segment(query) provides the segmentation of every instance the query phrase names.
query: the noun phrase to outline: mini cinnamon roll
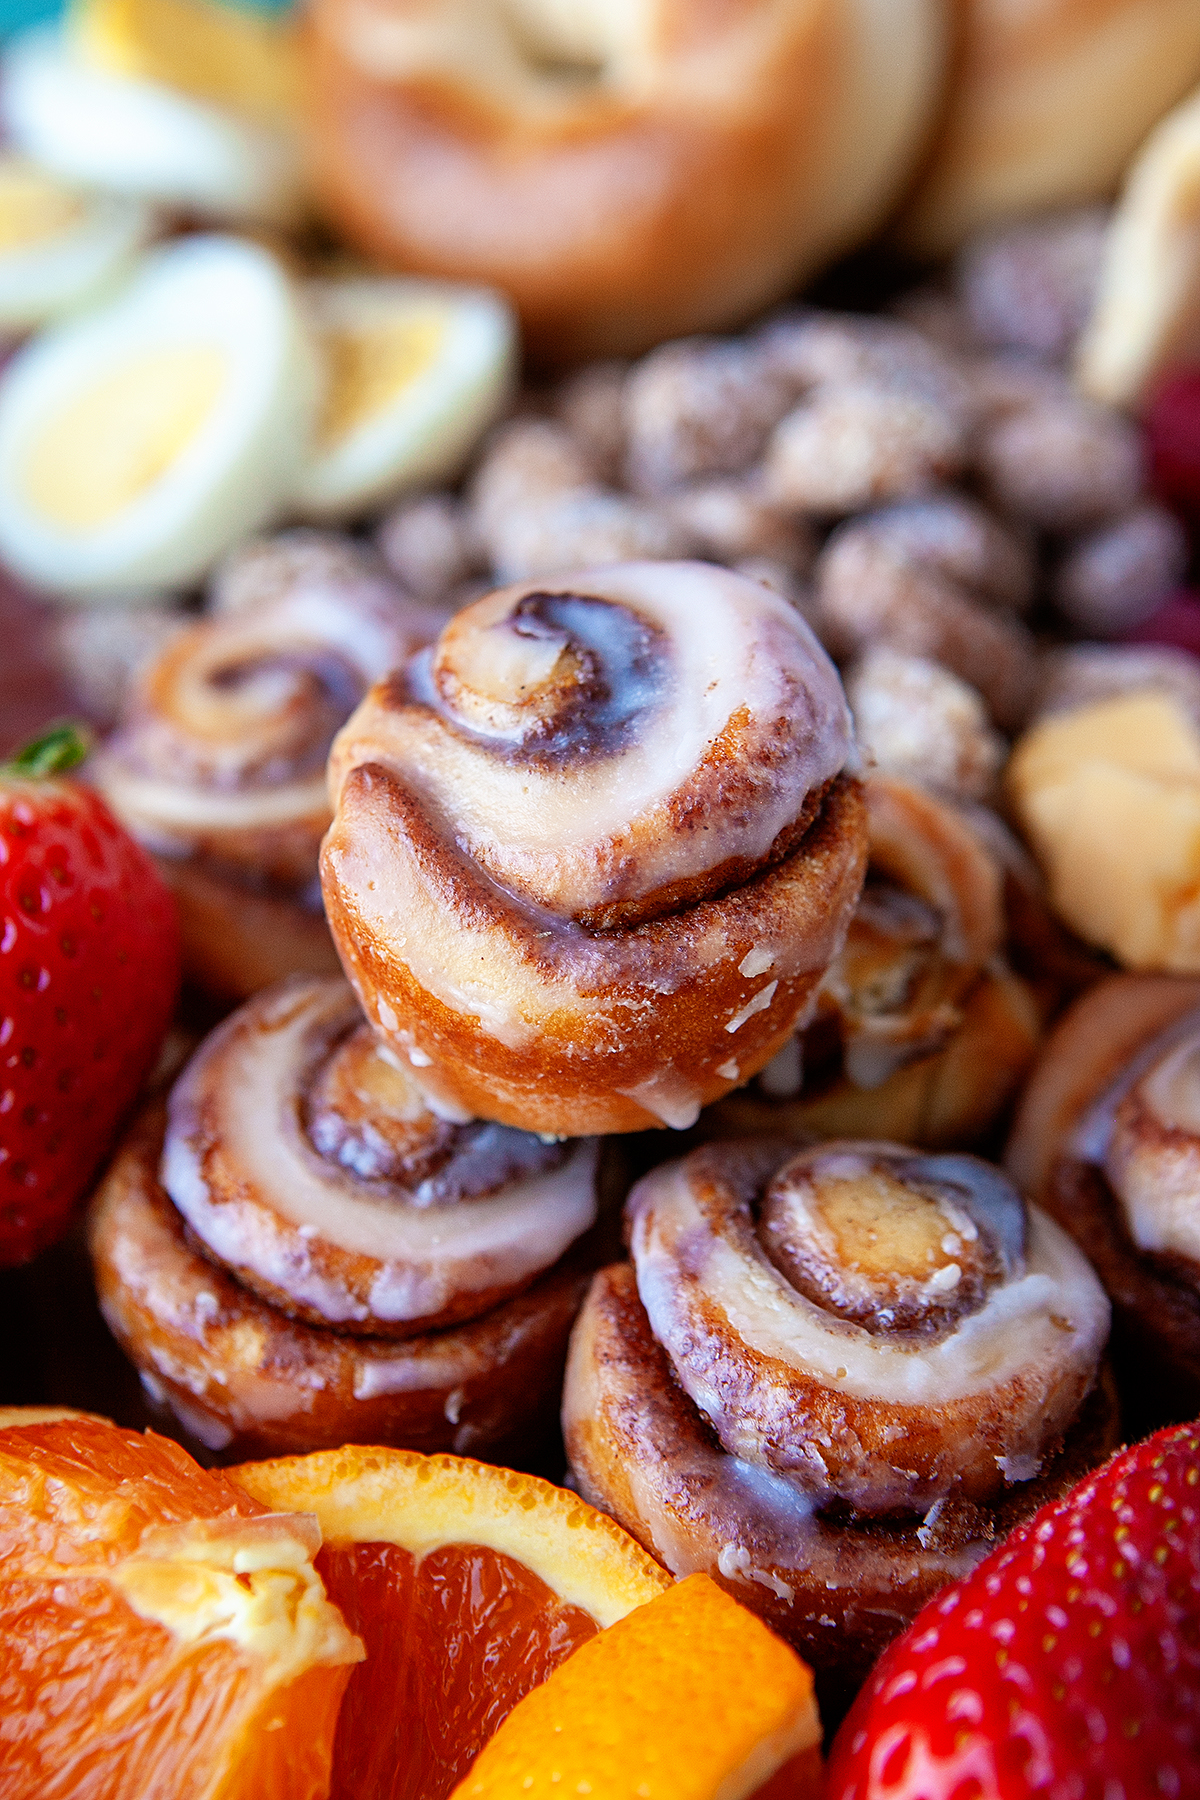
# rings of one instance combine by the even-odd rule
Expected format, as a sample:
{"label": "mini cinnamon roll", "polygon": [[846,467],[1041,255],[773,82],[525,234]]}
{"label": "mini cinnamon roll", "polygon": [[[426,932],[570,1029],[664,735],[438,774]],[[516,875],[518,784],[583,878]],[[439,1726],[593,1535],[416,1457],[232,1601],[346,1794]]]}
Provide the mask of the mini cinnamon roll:
{"label": "mini cinnamon roll", "polygon": [[329,770],[336,817],[322,851],[322,881],[332,932],[370,1021],[441,1103],[533,1130],[574,1135],[693,1124],[701,1106],[760,1068],[782,1046],[843,939],[864,872],[865,828],[860,789],[846,771],[851,752],[849,715],[835,670],[804,622],[777,594],[727,570],[700,563],[633,563],[507,587],[458,613],[434,646],[375,689],[336,739]]}
{"label": "mini cinnamon roll", "polygon": [[1191,1417],[1200,1409],[1200,980],[1118,974],[1088,991],[1064,1016],[1049,1040],[1024,1096],[1007,1154],[1007,1165],[1088,1254],[1113,1303],[1114,1361],[1138,1426]]}
{"label": "mini cinnamon roll", "polygon": [[95,1202],[89,1232],[102,1310],[150,1391],[209,1447],[243,1456],[375,1440],[429,1449],[489,1449],[543,1416],[555,1402],[570,1323],[582,1295],[598,1211],[596,1142],[546,1141],[506,1126],[434,1114],[411,1071],[374,1041],[344,981],[294,978],[256,996],[209,1035],[174,1086],[165,1110],[144,1118],[119,1154]]}
{"label": "mini cinnamon roll", "polygon": [[1032,989],[1005,964],[1004,870],[988,844],[960,811],[917,786],[875,774],[865,782],[870,848],[867,880],[845,942],[819,988],[815,1012],[748,1086],[718,1103],[702,1122],[706,1135],[773,1134],[864,1135],[873,1131],[930,1148],[978,1142],[1004,1111],[1035,1055],[1041,1027]]}
{"label": "mini cinnamon roll", "polygon": [[348,544],[339,559],[289,557],[284,539],[280,558],[288,578],[255,605],[230,606],[177,636],[141,670],[122,724],[94,761],[94,778],[123,822],[155,853],[179,903],[186,971],[196,984],[220,998],[241,998],[290,971],[333,974],[338,966],[322,913],[316,856],[329,816],[323,771],[332,737],[372,683],[436,634],[443,618],[411,603]]}
{"label": "mini cinnamon roll", "polygon": [[995,1539],[1104,1454],[1116,1429],[1109,1387],[1098,1379],[1110,1312],[1099,1282],[1067,1233],[1025,1202],[999,1170],[971,1156],[925,1154],[882,1142],[838,1141],[808,1149],[762,1141],[710,1145],[643,1178],[626,1203],[632,1261],[597,1274],[572,1338],[562,1416],[578,1489],[617,1518],[677,1574],[707,1570],[773,1625],[833,1682],[855,1680],[936,1589],[973,1567]]}

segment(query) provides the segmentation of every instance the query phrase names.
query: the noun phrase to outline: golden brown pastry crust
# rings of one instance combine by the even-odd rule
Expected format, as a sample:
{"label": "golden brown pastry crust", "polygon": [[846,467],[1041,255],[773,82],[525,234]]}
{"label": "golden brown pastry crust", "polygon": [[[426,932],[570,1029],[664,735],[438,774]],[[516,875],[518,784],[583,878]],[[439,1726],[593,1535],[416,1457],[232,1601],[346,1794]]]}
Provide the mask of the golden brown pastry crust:
{"label": "golden brown pastry crust", "polygon": [[[854,1019],[854,964],[870,942],[868,930],[852,922],[846,946],[824,980],[811,1042],[836,1030],[844,1047],[878,1029],[880,1049],[895,1048],[895,1067],[875,1086],[858,1086],[843,1066],[831,1079],[820,1075],[793,1097],[774,1097],[759,1081],[727,1097],[707,1112],[701,1125],[707,1137],[768,1134],[885,1138],[930,1147],[958,1147],[980,1141],[1010,1102],[1035,1055],[1040,1033],[1039,1009],[1029,985],[1005,965],[1004,870],[968,814],[920,788],[891,777],[872,775],[865,781],[870,846],[866,898],[869,903],[871,875],[929,905],[942,922],[932,964],[915,972],[910,989],[892,1009]],[[902,971],[907,950],[898,944],[891,958],[884,949],[878,969]],[[931,1036],[936,1047],[921,1053]]]}
{"label": "golden brown pastry crust", "polygon": [[[330,216],[358,246],[396,267],[502,286],[516,301],[535,354],[557,360],[638,351],[668,337],[730,323],[786,292],[793,281],[869,229],[905,175],[940,75],[943,33],[941,12],[924,0],[706,0],[648,0],[636,8],[528,4],[465,11],[448,0],[349,5],[324,0],[309,13],[308,42],[315,175]],[[603,79],[587,78],[593,58],[604,67]],[[563,81],[564,64],[585,78]]]}
{"label": "golden brown pastry crust", "polygon": [[1125,165],[1149,129],[1200,78],[1200,14],[1190,0],[1037,0],[1015,7],[1006,0],[957,0],[959,46],[948,84],[946,109],[931,157],[899,222],[898,235],[905,248],[921,256],[945,255],[973,233],[999,221],[1042,209],[1104,198],[1113,191]]}
{"label": "golden brown pastry crust", "polygon": [[[337,738],[329,767],[336,816],[322,848],[322,882],[331,930],[369,1020],[439,1102],[530,1130],[578,1136],[693,1123],[700,1107],[763,1065],[781,1046],[840,942],[863,876],[865,821],[860,785],[841,772],[849,754],[848,714],[832,667],[795,614],[766,590],[710,565],[640,563],[514,585],[460,613],[433,649],[370,695]],[[707,607],[715,618],[711,642],[699,622]]]}
{"label": "golden brown pastry crust", "polygon": [[1005,1159],[1015,1178],[1072,1234],[1091,1261],[1112,1301],[1114,1356],[1139,1421],[1190,1417],[1200,1406],[1200,1294],[1194,1272],[1147,1254],[1133,1241],[1125,1211],[1101,1166],[1083,1156],[1072,1140],[1086,1113],[1118,1079],[1141,1049],[1170,1025],[1200,1007],[1200,980],[1123,974],[1110,977],[1081,997],[1062,1019],[1046,1045],[1023,1098]]}
{"label": "golden brown pastry crust", "polygon": [[94,777],[116,814],[156,857],[179,900],[186,975],[216,999],[240,999],[287,973],[333,974],[338,967],[320,906],[316,867],[319,844],[330,817],[323,772],[331,738],[372,682],[436,634],[442,618],[408,599],[367,556],[348,543],[297,532],[243,552],[239,591],[236,568],[227,573],[216,612],[176,635],[137,675],[122,722],[93,760]]}
{"label": "golden brown pastry crust", "polygon": [[553,1143],[478,1120],[451,1121],[432,1114],[413,1073],[378,1048],[345,981],[293,978],[261,992],[216,1027],[201,1044],[171,1090],[160,1180],[203,1252],[269,1304],[311,1325],[375,1337],[417,1337],[482,1316],[539,1280],[596,1222],[598,1146],[594,1141]]}
{"label": "golden brown pastry crust", "polygon": [[252,887],[200,859],[160,857],[157,865],[176,898],[185,966],[190,980],[213,999],[237,1002],[293,973],[321,976],[336,976],[341,966],[322,909],[285,892],[274,892]]}
{"label": "golden brown pastry crust", "polygon": [[469,1324],[400,1341],[357,1337],[298,1323],[265,1303],[198,1251],[156,1177],[164,1124],[159,1110],[143,1115],[114,1161],[92,1207],[89,1236],[101,1309],[116,1338],[140,1372],[151,1398],[165,1402],[199,1441],[229,1459],[304,1452],[355,1441],[391,1444],[428,1452],[499,1453],[521,1459],[556,1403],[569,1330],[587,1281],[588,1247],[583,1245],[531,1288]]}
{"label": "golden brown pastry crust", "polygon": [[1015,1524],[1067,1489],[1118,1443],[1118,1421],[1110,1380],[1100,1380],[1058,1455],[1039,1478],[1013,1489],[993,1507],[950,1506],[936,1518],[850,1522],[796,1512],[791,1533],[781,1534],[780,1521],[755,1484],[733,1469],[707,1421],[676,1382],[666,1353],[652,1335],[630,1264],[605,1268],[595,1278],[572,1335],[568,1377],[567,1449],[583,1497],[607,1511],[678,1575],[704,1569],[761,1616],[824,1674],[851,1689],[861,1680],[884,1647],[940,1588],[969,1571]]}

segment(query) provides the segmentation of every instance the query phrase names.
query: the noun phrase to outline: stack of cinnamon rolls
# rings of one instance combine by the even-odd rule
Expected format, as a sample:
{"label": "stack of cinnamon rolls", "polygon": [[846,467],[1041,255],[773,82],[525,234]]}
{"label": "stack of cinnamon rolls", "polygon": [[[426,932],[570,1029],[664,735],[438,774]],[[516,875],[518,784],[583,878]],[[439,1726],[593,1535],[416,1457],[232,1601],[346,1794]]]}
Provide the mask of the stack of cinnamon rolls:
{"label": "stack of cinnamon rolls", "polygon": [[89,1230],[102,1309],[153,1398],[214,1455],[235,1457],[372,1440],[535,1463],[560,1410],[573,1482],[678,1573],[707,1569],[841,1683],[851,1684],[929,1595],[1114,1445],[1121,1431],[1107,1348],[1114,1307],[1121,1349],[1200,1383],[1200,1240],[1187,1201],[1200,1172],[1200,986],[1142,978],[1093,989],[1066,1019],[1024,1100],[1008,1173],[962,1147],[988,1151],[1071,979],[1029,950],[1045,920],[1018,850],[992,815],[860,767],[838,673],[797,609],[761,582],[707,562],[634,562],[517,582],[441,617],[406,598],[364,558],[300,537],[244,563],[215,615],[166,646],[99,760],[98,779],[171,873],[191,939],[193,979],[240,1005],[203,1040],[169,1094],[139,1118],[96,1196]]}

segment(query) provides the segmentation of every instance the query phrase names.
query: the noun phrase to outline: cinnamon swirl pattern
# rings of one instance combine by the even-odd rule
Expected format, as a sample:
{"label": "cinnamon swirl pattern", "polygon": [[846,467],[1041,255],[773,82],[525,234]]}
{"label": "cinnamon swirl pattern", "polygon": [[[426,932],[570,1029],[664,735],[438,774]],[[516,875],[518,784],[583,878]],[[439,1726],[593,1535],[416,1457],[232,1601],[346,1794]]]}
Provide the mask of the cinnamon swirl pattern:
{"label": "cinnamon swirl pattern", "polygon": [[1147,1428],[1168,1418],[1189,1419],[1200,1409],[1200,980],[1128,975],[1109,977],[1078,1000],[1051,1036],[1023,1098],[1006,1158],[1010,1167],[1086,1252],[1110,1296],[1114,1313],[1114,1361],[1132,1424]]}
{"label": "cinnamon swirl pattern", "polygon": [[425,1449],[490,1449],[553,1414],[569,1328],[586,1282],[588,1236],[598,1219],[596,1143],[546,1141],[508,1127],[433,1113],[409,1068],[378,1047],[343,981],[295,978],[257,996],[207,1037],[173,1089],[165,1112],[145,1116],[120,1153],[94,1204],[89,1233],[102,1309],[154,1398],[165,1402],[208,1447],[243,1456],[374,1440]]}
{"label": "cinnamon swirl pattern", "polygon": [[1005,963],[1005,872],[989,844],[960,810],[909,783],[875,774],[865,782],[870,848],[867,881],[844,945],[820,985],[815,1013],[748,1087],[718,1104],[704,1122],[710,1136],[760,1133],[882,1134],[929,1148],[960,1146],[980,1141],[1011,1099],[1035,1055],[1040,1033],[1039,1011],[1031,988]]}
{"label": "cinnamon swirl pattern", "polygon": [[187,972],[199,985],[225,998],[240,998],[288,972],[335,973],[338,965],[322,915],[317,870],[317,850],[330,817],[323,774],[332,737],[372,683],[436,634],[442,618],[408,601],[351,545],[298,533],[271,546],[275,584],[231,605],[175,638],[142,672],[123,723],[94,761],[95,779],[122,820],[156,855],[179,900]]}
{"label": "cinnamon swirl pattern", "polygon": [[777,1141],[712,1144],[643,1178],[626,1204],[632,1262],[598,1274],[573,1335],[564,1400],[564,1433],[580,1492],[613,1514],[677,1574],[703,1569],[721,1578],[827,1674],[852,1681],[937,1588],[977,1562],[994,1540],[1105,1452],[1116,1426],[1110,1394],[1098,1377],[1109,1321],[1108,1301],[1084,1257],[1064,1231],[1024,1201],[999,1170],[969,1155],[919,1153],[886,1143],[839,1140],[801,1151]]}
{"label": "cinnamon swirl pattern", "polygon": [[457,614],[434,645],[373,691],[336,739],[329,767],[335,819],[322,851],[322,882],[331,929],[369,1019],[441,1103],[537,1131],[574,1134],[693,1124],[701,1106],[759,1069],[784,1043],[844,935],[862,879],[866,837],[860,789],[846,771],[851,752],[849,715],[835,670],[798,614],[767,588],[709,564],[633,563],[505,588]]}

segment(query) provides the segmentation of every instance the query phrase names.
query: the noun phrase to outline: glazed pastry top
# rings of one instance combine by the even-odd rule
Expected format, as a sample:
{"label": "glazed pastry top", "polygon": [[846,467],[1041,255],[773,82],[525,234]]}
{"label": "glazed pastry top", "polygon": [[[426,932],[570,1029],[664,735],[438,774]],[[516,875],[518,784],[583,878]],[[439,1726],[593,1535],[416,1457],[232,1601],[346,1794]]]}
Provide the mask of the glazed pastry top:
{"label": "glazed pastry top", "polygon": [[732,1456],[789,1477],[819,1504],[839,1500],[868,1515],[923,1508],[948,1493],[985,1503],[1014,1481],[1029,1480],[1058,1445],[1094,1379],[1108,1329],[1109,1305],[1083,1254],[1043,1213],[1027,1206],[1001,1171],[969,1155],[921,1155],[891,1144],[841,1141],[792,1154],[781,1144],[717,1144],[645,1177],[630,1198],[631,1244],[640,1298],[679,1380]]}
{"label": "glazed pastry top", "polygon": [[847,764],[851,751],[849,715],[835,669],[800,616],[769,589],[711,565],[641,563],[504,589],[459,613],[435,645],[371,694],[338,737],[329,768],[334,801],[352,768],[379,763],[419,796],[422,807],[497,884],[557,916],[595,927],[635,924],[717,891],[791,850],[813,818],[824,789]]}
{"label": "glazed pastry top", "polygon": [[1075,1130],[1071,1148],[1078,1157],[1101,1167],[1122,1209],[1130,1235],[1140,1250],[1169,1259],[1195,1281],[1200,1281],[1200,1220],[1195,1199],[1200,1190],[1200,1010],[1191,1010],[1151,1038],[1085,1113]]}
{"label": "glazed pastry top", "polygon": [[168,854],[199,848],[281,877],[310,878],[318,840],[328,818],[324,771],[332,737],[371,683],[436,633],[439,616],[413,604],[352,548],[324,552],[303,540],[274,559],[289,565],[277,591],[219,593],[220,612],[176,637],[143,672],[124,723],[97,758],[97,778],[111,803],[144,841]]}
{"label": "glazed pastry top", "polygon": [[433,1112],[413,1072],[375,1042],[344,982],[296,979],[262,992],[209,1035],[172,1091],[161,1175],[164,1188],[207,1249],[257,1289],[304,1316],[344,1327],[398,1333],[477,1314],[549,1267],[596,1219],[595,1142],[553,1143],[508,1127]]}

